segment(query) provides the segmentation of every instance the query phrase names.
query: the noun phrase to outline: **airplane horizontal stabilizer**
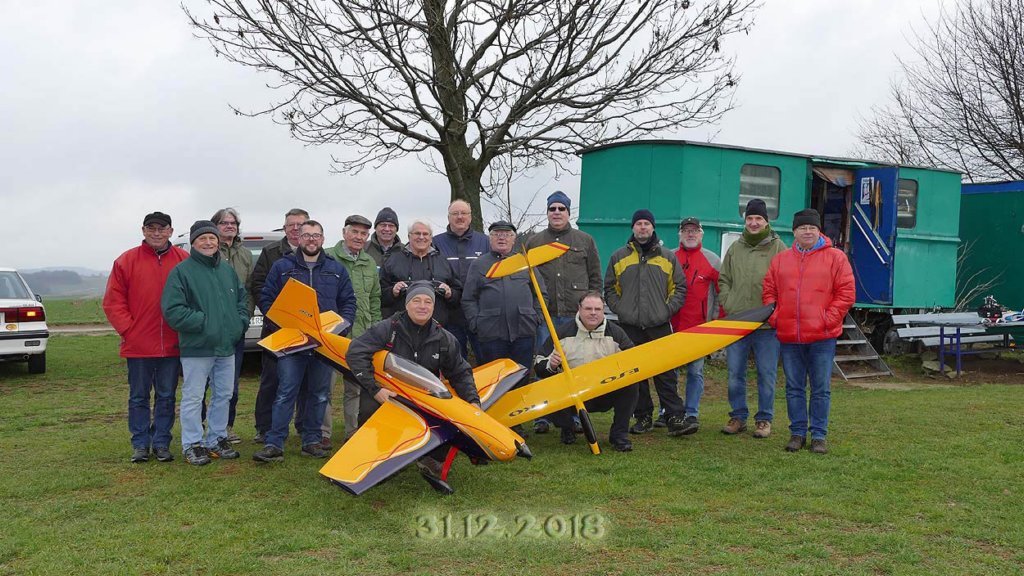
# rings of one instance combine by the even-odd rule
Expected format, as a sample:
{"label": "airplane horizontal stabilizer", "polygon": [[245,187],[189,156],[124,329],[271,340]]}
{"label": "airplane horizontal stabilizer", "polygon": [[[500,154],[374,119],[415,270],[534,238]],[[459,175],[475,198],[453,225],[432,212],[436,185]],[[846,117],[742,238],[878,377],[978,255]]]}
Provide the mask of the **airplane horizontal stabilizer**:
{"label": "airplane horizontal stabilizer", "polygon": [[485,275],[489,278],[497,278],[507,276],[526,269],[529,265],[535,267],[560,257],[569,250],[569,246],[558,242],[553,242],[530,249],[526,254],[518,253],[501,259],[493,265]]}
{"label": "airplane horizontal stabilizer", "polygon": [[279,358],[291,354],[317,348],[321,345],[317,340],[306,334],[294,328],[283,328],[260,340],[258,345],[269,351]]}

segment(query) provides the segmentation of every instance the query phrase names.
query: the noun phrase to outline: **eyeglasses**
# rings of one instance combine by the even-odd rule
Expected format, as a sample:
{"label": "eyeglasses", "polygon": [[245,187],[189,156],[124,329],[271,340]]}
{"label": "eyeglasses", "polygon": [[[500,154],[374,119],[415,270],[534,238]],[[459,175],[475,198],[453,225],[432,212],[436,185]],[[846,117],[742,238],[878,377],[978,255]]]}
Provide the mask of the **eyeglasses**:
{"label": "eyeglasses", "polygon": [[227,227],[232,226],[236,227],[239,223],[236,221],[221,221],[216,225],[220,226],[224,226]]}
{"label": "eyeglasses", "polygon": [[568,210],[568,208],[564,206],[549,206],[548,208],[548,212],[564,212]]}
{"label": "eyeglasses", "polygon": [[304,233],[299,237],[303,240],[319,240],[323,238],[323,234],[319,233]]}
{"label": "eyeglasses", "polygon": [[470,216],[472,212],[466,211],[459,211],[455,212],[448,212],[449,217],[450,216]]}
{"label": "eyeglasses", "polygon": [[491,231],[490,234],[491,236],[499,238],[510,238],[515,236],[515,232],[509,231]]}
{"label": "eyeglasses", "polygon": [[144,227],[145,231],[150,233],[157,234],[165,234],[170,232],[171,228],[170,226],[148,225]]}

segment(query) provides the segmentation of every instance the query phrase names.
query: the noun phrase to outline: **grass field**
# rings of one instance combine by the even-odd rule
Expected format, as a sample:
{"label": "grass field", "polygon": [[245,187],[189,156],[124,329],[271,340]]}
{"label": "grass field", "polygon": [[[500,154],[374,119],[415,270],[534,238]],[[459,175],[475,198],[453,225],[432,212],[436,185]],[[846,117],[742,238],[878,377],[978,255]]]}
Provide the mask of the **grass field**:
{"label": "grass field", "polygon": [[107,320],[102,309],[102,298],[79,298],[75,299],[47,298],[44,301],[48,325],[106,324]]}
{"label": "grass field", "polygon": [[[300,457],[294,436],[288,440],[285,463],[261,467],[250,460],[256,445],[242,443],[242,459],[194,469],[184,464],[175,445],[176,462],[132,465],[126,421],[126,376],[114,336],[57,336],[50,341],[48,374],[29,377],[23,365],[0,365],[0,498],[4,528],[0,532],[0,574],[565,574],[1024,574],[1024,415],[1020,385],[922,386],[899,392],[834,385],[829,455],[785,454],[785,407],[782,393],[776,398],[776,434],[768,440],[722,436],[717,430],[726,420],[722,367],[712,366],[699,434],[671,439],[661,431],[635,438],[634,453],[591,456],[584,445],[561,447],[556,433],[528,438],[536,458],[474,468],[460,457],[450,478],[458,493],[440,498],[410,469],[355,499],[318,477],[320,462]],[[255,374],[245,374],[236,430],[250,437]],[[599,431],[606,432],[609,415],[598,415]]]}

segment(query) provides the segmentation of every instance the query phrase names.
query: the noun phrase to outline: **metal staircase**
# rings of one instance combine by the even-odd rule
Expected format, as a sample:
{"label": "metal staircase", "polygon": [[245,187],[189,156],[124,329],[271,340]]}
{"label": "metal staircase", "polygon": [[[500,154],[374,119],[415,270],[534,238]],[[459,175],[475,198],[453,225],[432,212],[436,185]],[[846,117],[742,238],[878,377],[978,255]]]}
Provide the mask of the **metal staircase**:
{"label": "metal staircase", "polygon": [[836,355],[834,359],[834,368],[844,380],[882,376],[891,376],[892,372],[873,347],[850,314],[846,315],[843,324],[843,332],[836,341]]}

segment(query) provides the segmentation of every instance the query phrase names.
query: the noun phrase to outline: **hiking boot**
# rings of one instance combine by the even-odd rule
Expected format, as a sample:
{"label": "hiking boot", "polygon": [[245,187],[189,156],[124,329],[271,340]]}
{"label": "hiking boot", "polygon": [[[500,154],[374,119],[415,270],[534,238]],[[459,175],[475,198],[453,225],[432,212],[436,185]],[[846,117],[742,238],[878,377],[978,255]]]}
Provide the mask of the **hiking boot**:
{"label": "hiking boot", "polygon": [[421,473],[440,479],[443,467],[442,463],[430,456],[424,456],[415,462],[417,467]]}
{"label": "hiking boot", "polygon": [[186,462],[191,465],[198,466],[209,464],[211,460],[206,448],[197,443],[195,443],[185,450],[184,455]]}
{"label": "hiking boot", "polygon": [[236,459],[240,456],[239,452],[233,449],[226,437],[222,437],[218,441],[215,447],[206,448],[211,458],[218,459],[223,459],[227,460],[232,459]]}
{"label": "hiking boot", "polygon": [[549,432],[550,428],[550,422],[544,419],[539,419],[534,422],[534,432],[537,434],[545,434]]}
{"label": "hiking boot", "polygon": [[796,452],[800,450],[804,446],[806,442],[806,438],[803,436],[799,436],[793,435],[785,446],[785,450],[789,452]]}
{"label": "hiking boot", "polygon": [[653,425],[654,428],[664,428],[668,426],[666,413],[661,412],[656,420],[654,420]]}
{"label": "hiking boot", "polygon": [[325,458],[330,454],[323,450],[320,443],[312,443],[302,446],[301,451],[301,455],[317,458]]}
{"label": "hiking boot", "polygon": [[227,430],[227,434],[226,439],[230,444],[238,444],[242,442],[241,437],[234,433],[232,428],[229,427]]}
{"label": "hiking boot", "polygon": [[737,418],[730,418],[726,426],[722,428],[721,432],[724,434],[733,435],[737,434],[746,430],[747,428],[746,422]]}
{"label": "hiking boot", "polygon": [[620,452],[629,452],[633,450],[633,444],[627,439],[622,440],[614,440],[610,442],[613,450]]}
{"label": "hiking boot", "polygon": [[332,442],[330,437],[324,436],[320,442],[320,446],[323,450],[328,452],[332,450]]}
{"label": "hiking boot", "polygon": [[687,416],[682,419],[681,426],[674,434],[670,429],[669,435],[675,436],[684,435],[690,435],[696,433],[699,429],[699,419],[695,416]]}
{"label": "hiking boot", "polygon": [[160,462],[170,462],[174,460],[174,456],[167,447],[160,447],[152,449],[156,459]]}
{"label": "hiking boot", "polygon": [[644,416],[636,419],[636,423],[628,431],[633,434],[643,434],[653,431],[653,423],[650,416]]}
{"label": "hiking boot", "polygon": [[825,439],[812,439],[810,449],[811,452],[818,454],[828,454],[828,449],[827,444]]}
{"label": "hiking boot", "polygon": [[280,448],[267,444],[260,450],[254,453],[252,457],[254,461],[266,463],[273,462],[283,462],[284,460],[283,452]]}
{"label": "hiking boot", "polygon": [[134,447],[130,462],[135,463],[143,463],[149,461],[149,452],[148,448],[135,448]]}
{"label": "hiking boot", "polygon": [[263,432],[258,432],[253,438],[253,443],[260,444],[265,444],[266,438],[266,434]]}
{"label": "hiking boot", "polygon": [[755,429],[752,434],[754,438],[762,439],[767,438],[771,435],[771,422],[762,420],[760,421],[756,421],[755,425]]}
{"label": "hiking boot", "polygon": [[560,439],[562,444],[567,445],[573,445],[576,441],[576,434],[573,427],[569,426],[570,427],[561,428],[560,435]]}

